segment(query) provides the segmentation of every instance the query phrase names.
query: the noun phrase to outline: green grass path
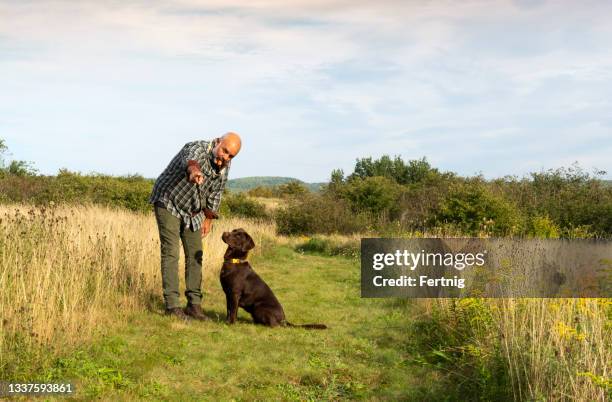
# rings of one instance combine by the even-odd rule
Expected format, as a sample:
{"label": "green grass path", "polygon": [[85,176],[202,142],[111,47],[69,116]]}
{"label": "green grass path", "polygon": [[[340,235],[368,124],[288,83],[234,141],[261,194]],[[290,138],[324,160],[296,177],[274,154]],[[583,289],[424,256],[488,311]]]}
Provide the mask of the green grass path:
{"label": "green grass path", "polygon": [[424,368],[410,364],[407,341],[410,313],[408,305],[390,300],[360,299],[359,262],[345,258],[303,255],[285,247],[275,247],[262,256],[251,260],[255,270],[266,280],[282,303],[289,321],[295,323],[325,323],[329,330],[310,330],[291,328],[271,329],[253,325],[249,315],[241,310],[238,324],[231,326],[224,324],[225,300],[217,278],[213,283],[205,283],[204,312],[214,319],[209,323],[192,322],[184,323],[161,315],[161,309],[129,317],[116,334],[98,341],[91,347],[59,360],[50,374],[55,378],[74,378],[78,388],[77,398],[88,399],[95,397],[107,400],[335,400],[421,400],[433,374]]}

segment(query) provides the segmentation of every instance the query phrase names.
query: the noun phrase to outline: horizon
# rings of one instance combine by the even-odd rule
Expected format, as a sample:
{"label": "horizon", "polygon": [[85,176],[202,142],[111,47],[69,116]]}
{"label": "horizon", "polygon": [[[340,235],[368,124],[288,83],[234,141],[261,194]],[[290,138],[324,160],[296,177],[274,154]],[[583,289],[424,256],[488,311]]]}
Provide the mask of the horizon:
{"label": "horizon", "polygon": [[0,134],[14,159],[31,162],[42,175],[55,175],[61,167],[77,172],[157,177],[186,142],[217,137],[230,130],[242,134],[243,148],[231,167],[230,178],[286,175],[307,182],[327,182],[333,168],[351,172],[357,158],[400,155],[405,161],[425,157],[433,167],[465,176],[481,174],[488,179],[568,167],[577,162],[585,171],[606,170],[605,180],[612,179],[612,98],[612,26],[608,23],[612,2],[530,1],[403,2],[329,1],[210,0],[136,1],[117,3],[53,1],[28,2],[0,1]]}
{"label": "horizon", "polygon": [[[329,180],[319,181],[306,181],[298,177],[288,176],[258,176],[248,176],[234,177],[227,179],[230,181],[245,179],[264,178],[269,178],[286,179],[297,180],[306,184],[324,184],[329,183]],[[85,172],[68,170],[69,172],[84,175],[101,175],[119,178],[123,178],[131,176],[142,176],[143,179],[148,180],[156,180],[158,177],[149,177],[141,175],[137,173],[119,174],[109,174],[98,172]],[[529,174],[521,176],[509,174],[497,177],[489,178],[484,177],[488,181],[490,181],[507,177],[513,177],[519,180],[524,179],[530,179]],[[608,182],[612,182],[611,178],[603,176],[596,176],[593,172],[589,172],[583,169],[583,171],[588,173],[593,178]],[[49,175],[40,173],[43,176],[57,176],[58,173]],[[546,171],[539,171],[537,172],[529,172],[532,173],[546,173]],[[345,178],[351,173],[344,172]],[[447,173],[450,171],[441,171],[441,173]],[[474,177],[475,175],[471,176],[461,176],[464,177]],[[562,168],[568,168],[567,166]],[[456,173],[455,171],[450,173]]]}

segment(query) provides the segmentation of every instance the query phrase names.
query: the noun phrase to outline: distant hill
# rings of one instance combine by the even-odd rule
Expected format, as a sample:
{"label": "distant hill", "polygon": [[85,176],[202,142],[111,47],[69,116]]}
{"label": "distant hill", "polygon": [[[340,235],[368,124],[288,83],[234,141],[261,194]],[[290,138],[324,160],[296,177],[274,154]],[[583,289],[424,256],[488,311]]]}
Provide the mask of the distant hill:
{"label": "distant hill", "polygon": [[303,184],[311,191],[315,192],[319,191],[322,185],[327,183],[307,183],[297,179],[288,177],[262,176],[256,176],[252,177],[247,177],[227,180],[226,188],[233,192],[238,192],[247,191],[258,186],[271,187],[287,183],[293,181],[297,181]]}

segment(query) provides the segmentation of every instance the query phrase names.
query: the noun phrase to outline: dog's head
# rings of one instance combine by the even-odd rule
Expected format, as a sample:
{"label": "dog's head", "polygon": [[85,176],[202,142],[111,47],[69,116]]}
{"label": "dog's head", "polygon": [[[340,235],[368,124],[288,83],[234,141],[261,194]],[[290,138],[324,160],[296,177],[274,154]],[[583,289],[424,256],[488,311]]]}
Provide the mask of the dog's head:
{"label": "dog's head", "polygon": [[228,249],[226,252],[226,257],[233,255],[246,255],[249,251],[255,247],[255,243],[249,234],[242,228],[232,230],[231,232],[224,232],[222,235],[222,240],[228,245]]}

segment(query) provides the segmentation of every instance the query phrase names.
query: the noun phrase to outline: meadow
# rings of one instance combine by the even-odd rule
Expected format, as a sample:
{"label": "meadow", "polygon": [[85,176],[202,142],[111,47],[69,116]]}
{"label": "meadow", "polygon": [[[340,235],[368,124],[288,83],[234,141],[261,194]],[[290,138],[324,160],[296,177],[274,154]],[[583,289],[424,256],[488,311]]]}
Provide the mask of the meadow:
{"label": "meadow", "polygon": [[[0,209],[0,379],[49,381],[72,380],[76,385],[78,399],[130,400],[134,399],[189,400],[605,400],[611,397],[612,325],[612,302],[608,299],[447,299],[435,300],[361,299],[359,291],[358,235],[279,236],[273,221],[230,217],[217,222],[204,243],[204,312],[213,319],[210,323],[180,322],[163,315],[157,229],[152,213],[100,206],[6,204]],[[331,328],[325,331],[284,328],[274,330],[251,325],[249,315],[242,311],[236,326],[223,323],[226,305],[217,279],[225,247],[220,238],[221,231],[243,226],[258,244],[250,259],[257,272],[268,282],[282,302],[290,322],[323,322]]]}

